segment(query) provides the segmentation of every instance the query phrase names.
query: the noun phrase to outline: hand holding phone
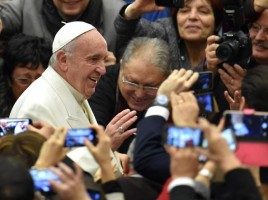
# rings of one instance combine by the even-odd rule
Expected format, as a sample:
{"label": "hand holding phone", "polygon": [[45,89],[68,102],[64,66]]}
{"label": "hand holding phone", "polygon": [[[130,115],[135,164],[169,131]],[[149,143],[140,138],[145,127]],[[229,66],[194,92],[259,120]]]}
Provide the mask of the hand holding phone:
{"label": "hand holding phone", "polygon": [[30,173],[33,179],[34,183],[34,187],[36,191],[40,191],[42,193],[53,193],[53,190],[51,189],[50,180],[54,180],[59,182],[60,180],[58,176],[50,170],[48,169],[32,169],[31,168]]}

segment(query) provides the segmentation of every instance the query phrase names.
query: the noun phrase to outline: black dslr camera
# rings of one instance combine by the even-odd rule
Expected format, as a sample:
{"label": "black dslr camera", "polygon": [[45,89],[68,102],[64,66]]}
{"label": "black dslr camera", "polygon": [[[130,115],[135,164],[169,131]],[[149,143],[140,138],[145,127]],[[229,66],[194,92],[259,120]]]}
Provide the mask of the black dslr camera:
{"label": "black dslr camera", "polygon": [[180,8],[184,7],[184,0],[155,0],[155,4],[159,6],[170,7],[175,7]]}
{"label": "black dslr camera", "polygon": [[247,68],[252,54],[252,46],[251,39],[247,36],[249,35],[245,33],[241,30],[242,24],[243,26],[245,22],[244,9],[241,0],[222,0],[224,6],[225,18],[227,25],[230,25],[231,31],[224,33],[219,42],[219,46],[216,50],[216,56],[222,61],[231,65],[237,64],[244,68]]}

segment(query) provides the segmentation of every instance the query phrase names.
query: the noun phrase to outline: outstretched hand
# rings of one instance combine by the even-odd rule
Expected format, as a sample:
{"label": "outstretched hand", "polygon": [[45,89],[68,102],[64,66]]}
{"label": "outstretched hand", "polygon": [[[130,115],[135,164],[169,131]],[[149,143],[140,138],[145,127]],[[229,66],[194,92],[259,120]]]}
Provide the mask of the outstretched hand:
{"label": "outstretched hand", "polygon": [[230,66],[229,64],[224,63],[223,65],[224,71],[223,69],[219,69],[218,71],[220,75],[220,77],[222,81],[227,88],[230,95],[233,97],[236,90],[241,90],[242,85],[242,81],[244,77],[246,74],[246,70],[244,69],[240,66],[236,64],[234,66]]}
{"label": "outstretched hand", "polygon": [[105,132],[106,134],[110,136],[111,140],[111,148],[113,151],[117,150],[126,139],[133,134],[136,133],[137,129],[135,128],[130,129],[128,130],[129,127],[137,120],[136,111],[131,111],[128,109],[126,109],[122,111],[115,116],[106,127]]}
{"label": "outstretched hand", "polygon": [[195,127],[196,127],[197,123],[197,118],[199,114],[199,106],[198,106],[196,97],[194,96],[192,92],[183,92],[179,94],[175,94],[174,92],[171,93],[171,97],[172,117],[173,121],[176,126]]}
{"label": "outstretched hand", "polygon": [[51,186],[55,192],[59,195],[60,199],[65,200],[91,200],[86,190],[86,187],[84,183],[83,173],[79,166],[75,164],[74,163],[75,173],[70,167],[63,163],[59,163],[58,165],[59,167],[58,168],[54,167],[51,167],[51,171],[52,171],[60,178],[60,182],[55,181],[51,180]]}
{"label": "outstretched hand", "polygon": [[66,154],[68,150],[67,148],[64,148],[64,144],[67,132],[67,129],[65,128],[57,128],[54,133],[43,145],[40,151],[40,153],[35,165],[36,168],[47,168],[51,166],[55,165],[63,159]]}
{"label": "outstretched hand", "polygon": [[193,72],[192,70],[179,69],[181,70],[173,70],[173,71],[168,77],[160,86],[158,90],[157,95],[163,94],[169,97],[170,98],[171,91],[172,92],[174,92],[178,94],[181,92],[189,90],[193,84],[197,81],[199,75],[197,72]]}
{"label": "outstretched hand", "polygon": [[230,97],[232,96],[227,92],[229,91],[224,91],[224,94],[225,98],[229,104],[230,110],[243,110],[245,106],[245,99],[242,95],[241,97],[241,91],[235,91],[234,93],[234,97]]}

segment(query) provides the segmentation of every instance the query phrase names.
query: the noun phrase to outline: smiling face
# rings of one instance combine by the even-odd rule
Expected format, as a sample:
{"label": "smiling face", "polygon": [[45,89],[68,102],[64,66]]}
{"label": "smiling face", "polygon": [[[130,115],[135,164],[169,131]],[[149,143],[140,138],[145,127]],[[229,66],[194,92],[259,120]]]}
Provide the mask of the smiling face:
{"label": "smiling face", "polygon": [[177,24],[180,37],[186,41],[206,41],[207,37],[213,34],[215,27],[215,20],[212,8],[210,4],[207,0],[190,0],[186,1],[185,6],[178,11],[177,16]]}
{"label": "smiling face", "polygon": [[56,69],[66,81],[82,94],[87,100],[94,93],[97,82],[100,78],[106,72],[104,62],[105,58],[107,55],[107,45],[105,40],[97,30],[92,30],[87,32],[75,39],[73,46],[71,49],[72,52],[64,52],[64,50],[60,50],[57,54],[57,58],[58,64]]}
{"label": "smiling face", "polygon": [[[147,62],[139,58],[133,58],[127,63],[123,64],[121,63],[119,79],[118,80],[118,85],[121,93],[130,108],[137,111],[143,111],[149,107],[152,104],[158,90],[147,90],[142,87],[143,86],[159,87],[161,83],[165,80],[165,76],[158,67],[153,66]],[[138,87],[134,87],[128,84],[123,82],[123,75],[125,81],[131,82],[139,85]]]}
{"label": "smiling face", "polygon": [[90,0],[53,0],[53,2],[61,16],[65,19],[73,19],[82,14],[85,10],[88,5]]}
{"label": "smiling face", "polygon": [[[267,21],[268,15],[268,9],[267,9],[263,11],[259,19],[258,19],[253,23],[254,25],[255,26],[249,29],[249,31],[250,37],[252,41],[252,50],[253,56],[259,64],[267,64],[268,62],[268,19]],[[254,28],[254,27],[258,27],[258,29]],[[258,30],[259,28],[260,26],[260,30]]]}

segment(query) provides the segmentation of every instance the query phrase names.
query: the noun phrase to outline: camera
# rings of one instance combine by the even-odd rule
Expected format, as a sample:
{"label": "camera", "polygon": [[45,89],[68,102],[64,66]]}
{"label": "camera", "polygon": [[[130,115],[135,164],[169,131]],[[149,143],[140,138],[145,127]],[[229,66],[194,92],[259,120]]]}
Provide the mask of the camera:
{"label": "camera", "polygon": [[216,56],[222,61],[227,63],[231,65],[237,64],[244,68],[247,68],[248,66],[249,61],[252,54],[252,46],[250,38],[243,32],[239,30],[240,31],[231,31],[223,34],[222,38],[219,42],[220,44],[216,50]]}
{"label": "camera", "polygon": [[248,68],[249,63],[252,55],[252,45],[251,40],[246,33],[241,30],[242,27],[245,23],[245,19],[244,8],[242,0],[221,0],[224,8],[224,20],[229,27],[230,27],[231,31],[224,33],[219,42],[219,46],[216,50],[216,56],[223,62],[227,63],[231,65],[237,64],[244,68]]}
{"label": "camera", "polygon": [[184,7],[184,0],[155,0],[155,4],[159,6],[168,7],[175,7],[180,8]]}

